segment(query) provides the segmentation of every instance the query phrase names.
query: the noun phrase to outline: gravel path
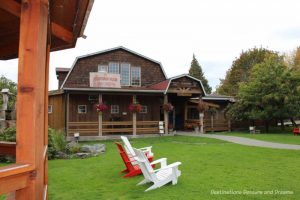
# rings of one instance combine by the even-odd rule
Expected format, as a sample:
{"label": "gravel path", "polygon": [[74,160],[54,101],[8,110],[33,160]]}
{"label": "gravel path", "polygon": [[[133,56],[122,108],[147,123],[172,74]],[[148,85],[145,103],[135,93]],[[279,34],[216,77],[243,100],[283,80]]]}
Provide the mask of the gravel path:
{"label": "gravel path", "polygon": [[300,145],[289,144],[285,144],[270,142],[253,139],[246,138],[234,136],[219,135],[211,134],[198,134],[182,132],[178,132],[175,134],[179,135],[188,136],[195,136],[209,138],[217,139],[226,141],[243,145],[250,146],[264,147],[269,148],[280,149],[299,150],[300,150]]}

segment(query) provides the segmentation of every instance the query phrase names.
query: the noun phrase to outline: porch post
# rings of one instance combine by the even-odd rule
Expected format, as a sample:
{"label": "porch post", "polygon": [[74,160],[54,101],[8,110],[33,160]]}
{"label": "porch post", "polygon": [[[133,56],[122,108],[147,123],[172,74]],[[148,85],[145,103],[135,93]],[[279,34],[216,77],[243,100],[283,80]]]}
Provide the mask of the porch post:
{"label": "porch post", "polygon": [[[164,111],[164,120],[165,132],[164,130],[165,134],[168,134],[168,130],[169,118],[169,113],[166,111]],[[168,96],[166,93],[164,96],[164,104],[167,104],[168,102]]]}
{"label": "porch post", "polygon": [[66,134],[68,137],[69,129],[69,95],[70,97],[69,93],[67,93],[66,106]]}
{"label": "porch post", "polygon": [[186,124],[188,111],[187,102],[185,102],[184,107],[184,126]]}
{"label": "porch post", "polygon": [[[136,136],[137,129],[137,125],[136,122],[137,124],[136,120],[137,122],[136,117],[136,112],[134,112],[132,113],[133,117],[132,115],[133,119],[132,118],[133,122],[133,136]],[[136,95],[133,95],[133,100],[132,98],[134,104],[135,102],[136,104]]]}
{"label": "porch post", "polygon": [[214,127],[214,116],[215,115],[211,114],[211,130],[214,131],[213,129]]}
{"label": "porch post", "polygon": [[27,163],[35,170],[27,181],[28,186],[23,189],[16,191],[15,199],[30,199],[34,200],[41,199],[47,199],[47,148],[47,134],[48,122],[46,117],[48,108],[47,104],[48,92],[48,64],[49,60],[46,53],[50,50],[47,46],[48,19],[49,9],[48,1],[44,1],[22,0],[21,5],[20,32],[18,70],[18,84],[17,107],[17,117],[16,126],[17,130],[16,163]]}
{"label": "porch post", "polygon": [[[102,125],[103,117],[101,112],[99,112],[98,117],[98,136],[102,136]],[[100,105],[102,102],[102,94],[99,94],[98,100]]]}
{"label": "porch post", "polygon": [[[199,112],[200,127],[200,133],[203,134],[204,132],[204,126],[203,128],[204,125],[203,120],[204,116],[204,112]],[[201,98],[201,97],[200,95],[199,98],[199,102]]]}

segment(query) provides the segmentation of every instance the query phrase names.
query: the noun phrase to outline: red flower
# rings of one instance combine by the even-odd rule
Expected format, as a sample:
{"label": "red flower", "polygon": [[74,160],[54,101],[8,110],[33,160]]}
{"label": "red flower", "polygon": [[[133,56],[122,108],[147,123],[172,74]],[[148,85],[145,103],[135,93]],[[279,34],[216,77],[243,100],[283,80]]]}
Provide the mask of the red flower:
{"label": "red flower", "polygon": [[98,104],[96,106],[96,111],[98,112],[102,112],[108,109],[108,106],[106,104],[102,103]]}
{"label": "red flower", "polygon": [[171,112],[174,108],[174,106],[170,103],[165,103],[167,104],[163,104],[163,110],[169,112]]}
{"label": "red flower", "polygon": [[133,112],[137,112],[138,113],[142,110],[142,106],[140,104],[136,103],[135,104],[133,103],[129,105],[129,108],[128,106],[129,111]]}

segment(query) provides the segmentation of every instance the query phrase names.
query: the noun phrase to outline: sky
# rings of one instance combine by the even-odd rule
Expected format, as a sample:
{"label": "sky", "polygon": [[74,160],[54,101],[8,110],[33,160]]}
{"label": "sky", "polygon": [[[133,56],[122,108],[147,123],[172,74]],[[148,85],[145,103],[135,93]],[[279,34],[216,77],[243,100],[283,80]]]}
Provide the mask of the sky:
{"label": "sky", "polygon": [[[262,47],[282,53],[289,53],[300,45],[300,0],[294,0],[176,0],[113,0],[105,1],[95,0],[85,31],[86,39],[80,38],[77,42],[76,48],[62,51],[52,52],[50,56],[50,71],[49,90],[57,89],[58,85],[55,73],[55,67],[71,67],[76,57],[95,52],[119,46],[123,46],[162,63],[168,77],[188,73],[193,54],[195,54],[210,85],[214,89],[225,76],[233,61],[244,51],[254,47]],[[0,73],[13,81],[17,82],[17,59],[8,61],[0,61]]]}

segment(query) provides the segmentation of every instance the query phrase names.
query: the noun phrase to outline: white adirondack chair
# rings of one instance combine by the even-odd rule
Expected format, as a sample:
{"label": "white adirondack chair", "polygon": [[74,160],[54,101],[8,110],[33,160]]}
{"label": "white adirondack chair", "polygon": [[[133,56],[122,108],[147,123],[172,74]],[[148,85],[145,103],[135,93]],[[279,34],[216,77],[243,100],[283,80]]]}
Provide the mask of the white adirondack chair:
{"label": "white adirondack chair", "polygon": [[[149,162],[145,155],[141,150],[135,149],[134,150],[137,156],[136,159],[144,176],[145,179],[143,180],[139,183],[136,185],[142,185],[151,182],[155,183],[152,186],[145,190],[145,192],[158,188],[170,182],[172,182],[173,185],[177,184],[178,178],[181,174],[181,170],[178,170],[178,166],[181,165],[181,162],[176,162],[169,165],[167,165],[167,160],[166,158],[162,158],[151,163],[149,163]],[[160,163],[161,167],[160,169],[154,170],[151,166],[151,165]]]}
{"label": "white adirondack chair", "polygon": [[[133,149],[133,148],[130,143],[127,137],[123,136],[121,136],[121,140],[123,141],[126,153],[131,157],[135,157],[136,155]],[[146,155],[150,157],[152,156],[153,158],[153,152],[151,151],[152,147],[153,146],[149,146],[149,147],[138,148],[141,150],[145,153],[148,154]]]}

